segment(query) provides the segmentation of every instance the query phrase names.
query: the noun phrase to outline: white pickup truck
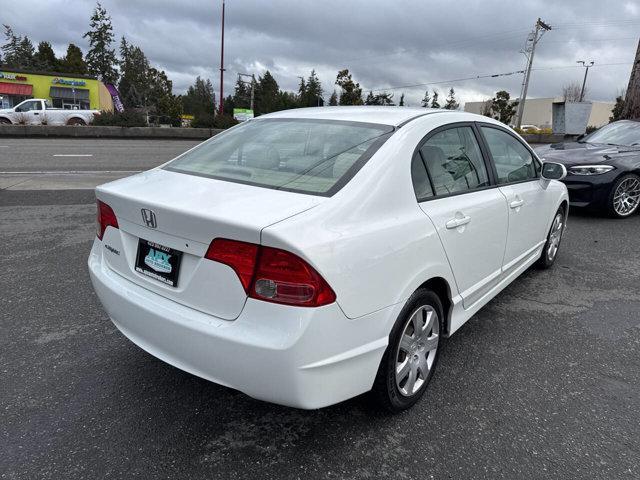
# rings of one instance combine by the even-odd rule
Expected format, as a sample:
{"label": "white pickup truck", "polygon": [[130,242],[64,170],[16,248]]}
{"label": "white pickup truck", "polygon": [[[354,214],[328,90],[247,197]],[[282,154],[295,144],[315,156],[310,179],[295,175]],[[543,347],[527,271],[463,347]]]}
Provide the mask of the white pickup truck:
{"label": "white pickup truck", "polygon": [[0,124],[11,124],[34,125],[46,124],[47,125],[88,125],[92,121],[94,116],[100,113],[98,110],[75,110],[52,108],[47,100],[43,99],[28,99],[9,109],[0,109]]}

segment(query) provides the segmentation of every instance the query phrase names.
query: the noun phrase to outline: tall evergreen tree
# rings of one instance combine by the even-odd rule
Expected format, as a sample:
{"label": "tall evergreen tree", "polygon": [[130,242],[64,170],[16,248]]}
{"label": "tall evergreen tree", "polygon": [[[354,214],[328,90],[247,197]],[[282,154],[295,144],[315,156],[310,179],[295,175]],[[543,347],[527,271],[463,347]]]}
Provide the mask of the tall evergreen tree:
{"label": "tall evergreen tree", "polygon": [[[235,108],[243,108],[248,109],[250,106],[250,87],[244,82],[239,78],[236,83],[233,97]],[[226,105],[226,100],[225,103],[225,110],[227,110]]]}
{"label": "tall evergreen tree", "polygon": [[186,113],[194,115],[212,114],[215,110],[215,96],[212,84],[209,79],[205,80],[198,76],[194,84],[188,88],[187,93],[181,98],[185,114]]}
{"label": "tall evergreen tree", "polygon": [[406,105],[404,103],[405,94],[403,93],[402,93],[400,98],[398,106],[402,106]]}
{"label": "tall evergreen tree", "polygon": [[43,41],[38,44],[38,48],[33,58],[34,62],[34,68],[44,71],[59,71],[59,62],[55,55],[50,43],[45,41]]}
{"label": "tall evergreen tree", "polygon": [[[280,90],[277,82],[268,69],[264,74],[258,78],[255,88],[254,115],[260,115],[280,110],[285,108],[284,104],[289,103],[289,99],[284,100],[280,94]],[[303,80],[301,80],[300,88],[303,92],[306,87]],[[289,106],[288,108],[293,108]]]}
{"label": "tall evergreen tree", "polygon": [[104,7],[98,2],[94,11],[90,19],[90,30],[82,36],[89,39],[89,49],[86,56],[86,62],[90,73],[96,76],[104,82],[114,84],[118,78],[118,73],[116,69],[117,60],[115,51],[112,47],[114,39],[113,28],[111,22],[111,18]]}
{"label": "tall evergreen tree", "polygon": [[425,94],[422,100],[421,106],[424,108],[429,108],[431,99],[428,89],[425,92]]}
{"label": "tall evergreen tree", "polygon": [[15,34],[10,26],[5,24],[4,26],[6,42],[1,48],[4,55],[4,61],[7,66],[17,68],[33,68],[34,47],[30,39],[26,36],[20,36]]}
{"label": "tall evergreen tree", "polygon": [[352,75],[350,74],[348,69],[339,71],[335,83],[341,87],[341,93],[339,99],[339,105],[363,105],[362,94],[362,89],[358,83],[353,81]]}
{"label": "tall evergreen tree", "polygon": [[68,46],[66,54],[59,62],[61,72],[66,73],[73,73],[83,75],[87,74],[87,66],[83,58],[83,55],[81,49],[71,42]]}
{"label": "tall evergreen tree", "polygon": [[312,70],[306,82],[302,79],[300,86],[299,94],[300,98],[300,106],[305,107],[309,107],[322,106],[324,102],[323,98],[323,91],[321,83],[314,69]]}
{"label": "tall evergreen tree", "polygon": [[449,93],[444,106],[444,109],[453,110],[458,110],[460,106],[455,97],[455,92],[453,88],[450,88]]}
{"label": "tall evergreen tree", "polygon": [[150,96],[149,92],[150,86],[148,77],[150,68],[150,64],[143,51],[137,46],[131,45],[127,42],[125,37],[122,37],[120,45],[120,78],[118,89],[125,108],[140,107],[149,105]]}
{"label": "tall evergreen tree", "polygon": [[438,98],[439,94],[437,90],[434,89],[433,92],[433,96],[432,98],[430,107],[433,108],[440,108],[441,106],[439,102],[438,103]]}
{"label": "tall evergreen tree", "polygon": [[338,104],[338,96],[336,91],[334,90],[331,95],[329,101],[329,105],[332,106],[337,106]]}

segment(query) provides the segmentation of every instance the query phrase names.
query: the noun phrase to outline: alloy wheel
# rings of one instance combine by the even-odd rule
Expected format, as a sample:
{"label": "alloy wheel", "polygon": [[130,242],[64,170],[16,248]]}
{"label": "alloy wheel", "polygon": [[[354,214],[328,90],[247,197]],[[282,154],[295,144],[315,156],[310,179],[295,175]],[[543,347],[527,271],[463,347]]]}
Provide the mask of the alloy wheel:
{"label": "alloy wheel", "polygon": [[634,176],[626,178],[619,183],[614,193],[613,200],[613,206],[615,213],[621,216],[628,216],[635,212],[640,204],[640,179]]}
{"label": "alloy wheel", "polygon": [[434,363],[439,342],[439,321],[437,311],[430,305],[423,305],[414,311],[404,326],[397,350],[395,376],[397,388],[403,396],[411,396],[418,392],[427,380]]}
{"label": "alloy wheel", "polygon": [[551,263],[553,261],[558,251],[563,231],[564,223],[564,217],[562,212],[558,212],[555,217],[550,231],[548,244],[547,251],[547,258]]}

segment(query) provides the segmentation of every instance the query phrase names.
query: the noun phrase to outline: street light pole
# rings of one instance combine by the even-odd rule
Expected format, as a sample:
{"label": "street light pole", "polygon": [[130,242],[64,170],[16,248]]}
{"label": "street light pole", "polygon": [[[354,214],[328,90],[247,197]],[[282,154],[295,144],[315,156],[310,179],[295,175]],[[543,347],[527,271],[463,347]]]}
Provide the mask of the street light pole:
{"label": "street light pole", "polygon": [[582,102],[583,100],[585,89],[588,71],[590,67],[594,65],[594,61],[590,61],[589,65],[584,61],[577,61],[576,63],[582,64],[583,67],[585,67],[585,72],[582,86],[579,99],[579,102]]}
{"label": "street light pole", "polygon": [[222,13],[221,44],[221,49],[220,72],[220,89],[219,110],[220,114],[224,114],[224,96],[223,92],[224,72],[224,37],[225,15],[225,2],[226,1],[222,0]]}

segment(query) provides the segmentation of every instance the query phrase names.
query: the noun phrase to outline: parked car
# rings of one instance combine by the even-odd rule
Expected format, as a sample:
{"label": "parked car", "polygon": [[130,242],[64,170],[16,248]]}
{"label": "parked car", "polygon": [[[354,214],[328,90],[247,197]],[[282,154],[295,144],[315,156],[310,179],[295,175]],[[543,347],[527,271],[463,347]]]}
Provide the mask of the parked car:
{"label": "parked car", "polygon": [[533,134],[542,132],[540,128],[534,125],[521,125],[520,129],[524,132]]}
{"label": "parked car", "polygon": [[94,116],[100,113],[98,110],[76,110],[52,108],[47,100],[43,99],[28,99],[9,109],[0,109],[0,124],[17,124],[38,125],[42,124],[53,125],[88,125],[92,121]]}
{"label": "parked car", "polygon": [[265,115],[225,131],[161,167],[97,187],[97,234],[88,261],[93,287],[113,322],[127,337],[149,353],[181,369],[263,400],[306,409],[324,407],[370,391],[392,412],[409,408],[423,395],[436,366],[442,343],[494,296],[532,265],[550,267],[556,258],[568,212],[567,188],[559,181],[565,173],[561,164],[542,164],[527,144],[513,130],[487,117],[462,112],[386,107],[330,107],[291,110]]}
{"label": "parked car", "polygon": [[582,137],[575,142],[557,143],[537,150],[539,155],[553,162],[562,163],[567,169],[567,176],[564,181],[568,188],[571,206],[587,208],[606,212],[616,218],[627,218],[637,212],[640,204],[640,121],[623,120],[611,123],[588,135]]}

